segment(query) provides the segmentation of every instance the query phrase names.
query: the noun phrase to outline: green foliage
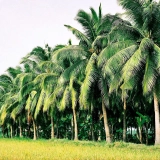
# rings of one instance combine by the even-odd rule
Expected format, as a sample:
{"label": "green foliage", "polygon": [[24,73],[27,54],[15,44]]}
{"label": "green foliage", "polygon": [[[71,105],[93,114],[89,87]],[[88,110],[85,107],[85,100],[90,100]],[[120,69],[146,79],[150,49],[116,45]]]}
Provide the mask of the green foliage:
{"label": "green foliage", "polygon": [[[79,30],[69,25],[64,26],[71,31],[79,41],[79,45],[74,45],[70,39],[67,45],[57,45],[53,48],[49,47],[47,43],[44,48],[40,47],[36,47],[20,61],[22,67],[8,68],[7,73],[0,76],[0,124],[2,128],[4,136],[20,136],[21,135],[33,138],[33,134],[45,138],[49,138],[54,129],[53,135],[59,138],[74,139],[74,135],[77,134],[80,140],[105,140],[106,135],[104,124],[108,123],[112,140],[122,140],[123,128],[123,106],[122,101],[126,100],[126,118],[127,129],[134,129],[138,127],[145,128],[145,137],[146,143],[153,144],[155,127],[154,112],[153,106],[157,97],[160,101],[160,37],[160,8],[158,2],[143,0],[119,0],[119,3],[125,11],[125,15],[129,18],[129,22],[119,17],[119,15],[102,14],[101,3],[97,11],[91,7],[89,13],[81,9],[76,15],[75,20],[81,25],[82,31]],[[107,149],[112,149],[117,148],[122,149],[130,146],[122,141],[109,144]],[[127,131],[127,141],[138,142],[137,138],[132,132]],[[95,146],[99,143],[93,143],[85,142],[85,144],[76,141],[75,146],[82,145]],[[107,109],[107,118],[102,110],[102,101]],[[108,122],[102,122],[106,118]],[[78,131],[76,134],[76,125]],[[23,133],[19,132],[23,129]]]}
{"label": "green foliage", "polygon": [[136,117],[137,123],[139,127],[142,127],[145,123],[149,123],[151,120],[151,118],[150,117],[146,115],[142,115],[141,113],[137,112],[135,113],[140,117]]}

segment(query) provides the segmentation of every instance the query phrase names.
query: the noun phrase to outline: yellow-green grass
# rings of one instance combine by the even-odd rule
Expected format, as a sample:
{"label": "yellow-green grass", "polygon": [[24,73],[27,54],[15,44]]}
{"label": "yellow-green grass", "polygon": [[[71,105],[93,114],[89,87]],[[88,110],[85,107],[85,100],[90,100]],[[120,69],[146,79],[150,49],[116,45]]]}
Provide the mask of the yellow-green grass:
{"label": "yellow-green grass", "polygon": [[33,160],[159,160],[160,158],[160,146],[149,146],[134,144],[129,144],[120,142],[116,142],[111,144],[107,144],[104,142],[97,142],[79,141],[73,142],[75,141],[61,140],[39,140],[35,141],[28,139],[5,139],[1,138],[0,141],[0,160],[22,160],[26,159]]}

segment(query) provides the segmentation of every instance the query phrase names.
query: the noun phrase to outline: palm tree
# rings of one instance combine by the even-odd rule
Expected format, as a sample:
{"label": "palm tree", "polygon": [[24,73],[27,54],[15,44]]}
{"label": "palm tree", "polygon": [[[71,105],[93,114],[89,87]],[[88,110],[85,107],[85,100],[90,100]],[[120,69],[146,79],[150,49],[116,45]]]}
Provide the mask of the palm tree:
{"label": "palm tree", "polygon": [[53,95],[55,91],[55,86],[57,85],[57,81],[58,77],[52,72],[51,71],[54,69],[48,68],[50,70],[50,73],[42,73],[35,78],[34,80],[35,84],[39,84],[39,87],[41,90],[40,96],[39,96],[35,111],[34,116],[35,120],[43,108],[43,112],[47,112],[51,120],[51,138],[54,138],[54,114],[56,105],[56,101]]}
{"label": "palm tree", "polygon": [[[19,103],[18,94],[19,89],[17,85],[16,85],[14,81],[16,76],[20,74],[22,72],[20,67],[15,67],[17,68],[8,68],[7,73],[3,75],[0,76],[0,84],[1,88],[3,91],[3,96],[1,98],[1,108],[0,112],[1,116],[1,124],[3,127],[6,126],[7,122],[10,126],[10,136],[13,137],[13,125],[15,122],[15,118],[11,115],[13,115],[13,112],[12,112],[16,107],[20,105]],[[21,136],[21,133],[20,134]]]}
{"label": "palm tree", "polygon": [[59,110],[62,111],[66,109],[66,107],[70,106],[71,105],[72,106],[74,125],[74,140],[78,140],[78,134],[77,117],[76,112],[78,104],[78,93],[80,89],[81,79],[81,70],[83,67],[86,60],[85,59],[87,53],[83,48],[79,46],[70,45],[68,46],[61,46],[60,48],[54,49],[52,60],[53,60],[54,64],[60,66],[57,68],[61,68],[61,69],[60,73],[59,71],[57,72],[59,76],[57,83],[57,85],[55,88],[54,92],[48,100],[52,102],[52,106],[58,99],[59,103]]}
{"label": "palm tree", "polygon": [[38,67],[37,63],[40,63],[44,58],[46,61],[47,57],[45,54],[45,50],[44,49],[40,47],[36,47],[26,56],[22,58],[21,63],[23,66],[23,72],[17,75],[15,79],[15,82],[18,87],[19,85],[19,91],[18,95],[19,105],[16,106],[12,112],[11,116],[15,119],[18,115],[19,117],[21,112],[26,109],[28,113],[26,114],[28,115],[27,119],[29,119],[31,116],[31,121],[33,122],[34,134],[34,139],[36,139],[36,121],[34,117],[35,108],[41,91],[35,83],[34,85],[34,81],[33,81],[36,76],[41,73],[40,69]]}
{"label": "palm tree", "polygon": [[[96,80],[97,80],[96,75],[97,77],[97,70],[95,65],[94,64],[97,56],[92,47],[93,42],[95,41],[98,35],[98,30],[100,26],[102,17],[102,15],[101,4],[99,7],[99,13],[97,14],[95,10],[92,8],[90,8],[91,14],[89,14],[86,12],[82,10],[79,11],[76,17],[76,19],[80,24],[82,27],[84,31],[84,33],[83,33],[76,29],[68,25],[64,25],[70,30],[71,30],[74,35],[80,40],[79,45],[83,47],[84,51],[86,51],[87,55],[82,59],[86,59],[85,65],[86,70],[83,69],[83,82],[81,87],[80,102],[80,106],[85,109],[90,108],[92,102],[88,103],[87,101],[88,101],[90,96],[92,97],[91,93],[90,95],[91,89],[94,85]],[[94,47],[98,50],[96,51],[100,50],[100,45],[98,46],[96,42],[94,45]],[[105,112],[104,116],[106,117],[106,110],[104,109],[102,110]],[[104,124],[107,124],[107,122],[105,121]],[[104,118],[104,120],[106,120],[108,119]]]}
{"label": "palm tree", "polygon": [[[103,85],[99,85],[99,91],[101,92],[102,108],[104,119],[104,123],[106,135],[106,139],[109,143],[111,141],[110,136],[110,135],[107,116],[106,107],[109,108],[108,103],[109,99],[107,87],[105,89],[104,84],[106,87],[107,86],[106,79],[103,75],[102,77],[101,67],[97,64],[97,61],[99,57],[101,52],[110,42],[108,36],[108,35],[112,29],[113,28],[119,24],[124,24],[122,23],[128,24],[128,22],[124,21],[116,15],[114,16],[108,14],[104,16],[102,16],[102,12],[101,5],[99,7],[99,13],[97,14],[95,10],[92,8],[90,8],[91,12],[91,14],[89,14],[82,10],[79,11],[76,17],[76,19],[80,24],[82,27],[84,31],[84,33],[81,32],[73,27],[66,25],[65,26],[80,40],[79,45],[85,49],[83,50],[86,50],[88,54],[86,58],[85,70],[83,70],[84,76],[83,85],[82,83],[81,90],[80,101],[82,106],[85,106],[82,108],[88,108],[92,104],[87,103],[88,100],[91,92],[95,85],[98,83]],[[101,54],[101,59],[105,59],[105,55]]]}
{"label": "palm tree", "polygon": [[56,89],[57,85],[58,77],[59,79],[60,75],[64,70],[64,68],[58,64],[57,63],[53,63],[51,59],[51,55],[52,55],[58,50],[66,46],[64,45],[57,45],[54,49],[50,50],[52,49],[47,45],[45,50],[39,47],[34,49],[33,50],[27,57],[28,58],[23,60],[28,61],[29,61],[33,59],[35,61],[39,63],[40,64],[37,64],[39,70],[37,75],[36,73],[34,80],[33,81],[33,82],[36,87],[33,88],[36,90],[38,89],[40,93],[39,97],[37,97],[37,104],[35,104],[35,108],[33,118],[36,120],[41,110],[43,110],[43,112],[47,112],[51,120],[51,138],[54,138],[54,118],[57,102],[56,96],[56,92],[59,91],[59,88]]}
{"label": "palm tree", "polygon": [[[112,84],[111,90],[113,90],[120,85],[122,89],[122,93],[124,104],[124,110],[126,105],[127,91],[132,90],[135,86],[139,84],[143,89],[143,95],[153,94],[155,113],[155,131],[156,129],[155,138],[155,144],[160,144],[159,111],[158,103],[159,89],[159,69],[160,63],[159,58],[160,50],[159,46],[160,44],[160,40],[158,34],[160,31],[159,27],[160,23],[159,19],[160,15],[159,3],[152,1],[132,0],[134,1],[128,0],[120,0],[119,2],[122,7],[126,10],[126,14],[129,18],[133,25],[134,26],[126,25],[119,25],[113,29],[110,35],[111,46],[105,49],[107,50],[102,54],[111,52],[110,53],[111,56],[106,61],[106,65],[104,65],[104,70],[107,75],[108,72],[111,76],[111,80]],[[113,50],[113,45],[115,47]]]}

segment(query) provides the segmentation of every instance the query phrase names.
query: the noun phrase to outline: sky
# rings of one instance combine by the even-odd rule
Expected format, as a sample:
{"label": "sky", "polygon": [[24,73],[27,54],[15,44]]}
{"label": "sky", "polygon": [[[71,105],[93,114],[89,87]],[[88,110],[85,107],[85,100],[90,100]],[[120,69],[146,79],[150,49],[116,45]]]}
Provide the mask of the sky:
{"label": "sky", "polygon": [[14,67],[18,66],[20,61],[22,57],[26,56],[30,52],[31,52],[33,48],[39,46],[44,47],[47,43],[51,48],[58,44],[67,44],[69,39],[71,39],[73,44],[76,44],[77,42],[76,38],[73,36],[71,32],[64,27],[64,24],[70,25],[80,30],[82,29],[74,19],[78,11],[78,10],[82,9],[88,12],[90,11],[89,8],[92,7],[97,11],[101,2],[102,7],[102,11],[103,15],[108,13],[113,14],[122,12],[122,8],[118,5],[117,0],[0,0],[0,74],[2,74],[10,67]]}

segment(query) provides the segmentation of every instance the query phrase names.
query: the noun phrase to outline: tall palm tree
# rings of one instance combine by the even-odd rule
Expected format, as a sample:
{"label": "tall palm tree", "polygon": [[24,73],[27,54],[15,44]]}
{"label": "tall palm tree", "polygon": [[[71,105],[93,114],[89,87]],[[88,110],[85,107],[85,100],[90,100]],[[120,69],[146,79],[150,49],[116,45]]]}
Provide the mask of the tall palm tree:
{"label": "tall palm tree", "polygon": [[[160,24],[159,16],[160,18],[160,12],[159,3],[152,1],[144,0],[146,1],[138,0],[120,0],[119,2],[122,7],[126,10],[126,14],[131,22],[133,26],[127,25],[119,25],[113,29],[110,35],[111,47],[106,48],[106,52],[109,52],[111,56],[106,61],[106,65],[104,65],[104,69],[105,73],[110,73],[111,76],[112,88],[111,90],[121,85],[123,98],[124,102],[124,106],[126,106],[127,91],[133,89],[136,85],[140,84],[139,86],[143,88],[143,95],[153,94],[155,113],[155,144],[160,144],[160,127],[158,99],[159,95],[159,69],[160,63],[159,59],[160,55],[160,50],[159,46],[160,44],[160,40],[158,35],[160,32],[159,26]],[[113,50],[113,45],[115,47]]]}
{"label": "tall palm tree", "polygon": [[[102,68],[97,65],[97,61],[100,54],[103,48],[105,48],[110,42],[108,38],[108,35],[112,29],[113,28],[117,25],[121,23],[129,23],[125,21],[124,21],[116,15],[114,16],[108,14],[104,16],[102,14],[101,4],[99,7],[99,13],[97,14],[95,10],[92,8],[90,8],[91,12],[91,14],[88,13],[82,10],[79,11],[76,17],[76,19],[80,24],[85,32],[81,32],[73,27],[66,25],[65,26],[80,40],[79,45],[85,49],[88,53],[86,57],[82,58],[86,59],[85,70],[83,70],[84,76],[85,77],[83,81],[83,83],[81,87],[81,92],[80,99],[81,105],[88,108],[90,104],[87,101],[90,95],[91,91],[97,83],[102,84],[104,85],[98,85],[100,86],[99,90],[101,93],[102,104],[102,108],[104,119],[104,123],[106,135],[106,139],[109,143],[111,141],[109,129],[107,116],[106,107],[110,108],[109,107],[108,103],[109,99],[107,87],[105,89],[104,84],[106,87],[107,86],[105,77],[103,80],[101,69]],[[101,57],[102,59],[105,57]]]}
{"label": "tall palm tree", "polygon": [[[81,88],[80,101],[81,108],[90,108],[91,103],[86,102],[88,101],[90,96],[92,97],[90,93],[91,93],[91,88],[95,88],[92,86],[94,86],[97,79],[97,68],[95,64],[93,63],[96,63],[97,53],[101,49],[102,45],[98,45],[99,40],[100,38],[97,39],[99,33],[99,29],[101,24],[102,18],[102,13],[101,4],[99,7],[99,13],[97,14],[95,10],[92,8],[90,8],[91,14],[89,14],[86,12],[82,10],[79,11],[76,17],[76,19],[80,24],[82,27],[84,31],[84,33],[83,33],[76,29],[70,26],[66,25],[65,26],[70,30],[71,30],[74,35],[80,40],[79,45],[83,47],[87,52],[87,54],[84,59],[86,59],[85,65],[86,70],[83,69],[84,78],[83,81]],[[109,127],[106,128],[106,127],[108,124],[106,116],[107,117],[106,111],[104,105],[101,106],[103,107],[104,123],[105,129],[106,133],[109,133]],[[109,134],[105,136],[110,138]],[[91,46],[94,45],[94,48]],[[106,130],[107,128],[108,130],[107,132]]]}

